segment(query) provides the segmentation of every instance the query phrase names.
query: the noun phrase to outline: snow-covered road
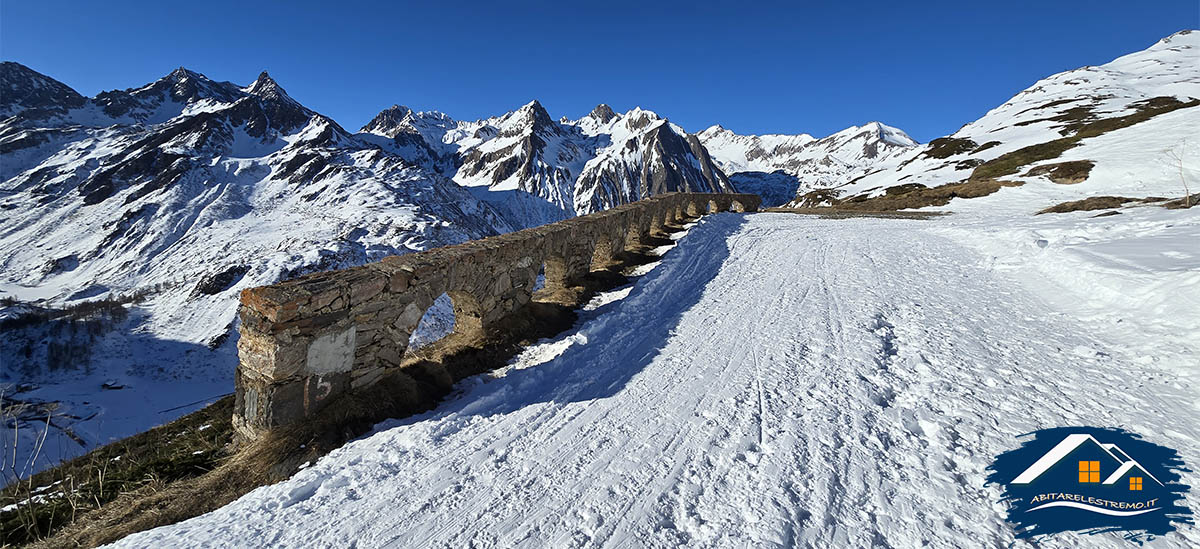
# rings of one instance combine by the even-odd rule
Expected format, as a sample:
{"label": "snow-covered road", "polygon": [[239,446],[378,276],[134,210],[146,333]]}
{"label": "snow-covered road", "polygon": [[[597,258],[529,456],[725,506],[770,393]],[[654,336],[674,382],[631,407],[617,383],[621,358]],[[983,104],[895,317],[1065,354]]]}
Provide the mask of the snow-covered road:
{"label": "snow-covered road", "polygon": [[[995,455],[1018,446],[1017,435],[1041,428],[1069,425],[1121,426],[1178,451],[1194,467],[1200,456],[1200,404],[1189,381],[1140,364],[1115,342],[1048,305],[1005,274],[989,270],[977,255],[929,229],[939,222],[876,219],[824,220],[786,214],[709,215],[622,298],[589,311],[577,330],[529,349],[508,370],[464,382],[460,394],[428,414],[381,424],[375,433],[341,448],[284,483],[262,488],[211,514],[125,539],[127,546],[545,547],[874,546],[1008,546],[1013,538],[995,487],[985,485],[985,470]],[[1055,537],[1050,545],[1126,545],[1118,535]],[[1200,545],[1200,533],[1192,527],[1155,541],[1179,546]]]}

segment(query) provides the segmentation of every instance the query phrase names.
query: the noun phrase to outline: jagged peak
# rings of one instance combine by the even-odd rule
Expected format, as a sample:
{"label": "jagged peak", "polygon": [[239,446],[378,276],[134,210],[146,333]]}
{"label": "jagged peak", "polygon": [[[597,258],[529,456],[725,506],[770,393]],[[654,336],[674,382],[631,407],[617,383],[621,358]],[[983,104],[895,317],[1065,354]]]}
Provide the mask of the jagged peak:
{"label": "jagged peak", "polygon": [[534,99],[521,107],[507,116],[505,121],[506,125],[515,123],[521,127],[530,127],[537,129],[553,127],[555,123],[546,110],[538,100]]}
{"label": "jagged peak", "polygon": [[633,130],[643,130],[658,122],[666,120],[653,111],[647,110],[640,107],[636,107],[621,116],[623,123]]}
{"label": "jagged peak", "polygon": [[604,103],[600,103],[590,112],[588,116],[597,120],[603,123],[607,123],[618,116],[611,108],[610,106]]}
{"label": "jagged peak", "polygon": [[880,139],[891,144],[909,147],[918,145],[919,143],[902,130],[882,123],[878,121],[871,121],[861,127],[862,130],[869,131],[873,133]]}
{"label": "jagged peak", "polygon": [[255,81],[248,87],[244,89],[245,92],[254,95],[267,98],[290,98],[284,89],[271,77],[267,71],[262,71]]}
{"label": "jagged peak", "polygon": [[181,66],[169,73],[163,78],[171,78],[176,79],[189,77],[196,76],[203,77],[203,75],[197,72],[190,70],[183,66]]}
{"label": "jagged peak", "polygon": [[133,91],[135,94],[143,91],[160,90],[177,87],[183,85],[199,83],[200,84],[208,84],[213,82],[201,73],[180,66],[165,75],[146,85]]}
{"label": "jagged peak", "polygon": [[393,105],[381,111],[366,124],[360,128],[360,131],[380,134],[394,137],[397,129],[405,120],[411,117],[413,113],[411,109],[403,105],[393,104]]}

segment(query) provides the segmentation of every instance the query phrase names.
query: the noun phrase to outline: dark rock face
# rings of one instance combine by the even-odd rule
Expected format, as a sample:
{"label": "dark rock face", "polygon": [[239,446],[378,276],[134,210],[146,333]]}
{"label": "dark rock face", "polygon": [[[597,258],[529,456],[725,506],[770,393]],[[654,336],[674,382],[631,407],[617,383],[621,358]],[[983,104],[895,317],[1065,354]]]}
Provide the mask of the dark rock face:
{"label": "dark rock face", "polygon": [[251,269],[246,265],[235,265],[213,274],[204,277],[195,287],[193,295],[215,295],[231,288]]}
{"label": "dark rock face", "polygon": [[248,88],[247,93],[258,98],[263,114],[272,127],[283,133],[289,133],[304,126],[315,113],[301,105],[290,97],[283,88],[264,71],[259,76],[257,80]]}
{"label": "dark rock face", "polygon": [[628,122],[631,128],[646,128],[655,123],[660,124],[637,137],[631,138],[621,145],[628,157],[635,161],[625,161],[619,158],[608,158],[593,164],[578,179],[576,194],[576,208],[580,211],[597,211],[662,193],[675,192],[734,192],[734,188],[722,170],[713,162],[703,144],[693,135],[680,136],[664,121],[655,119],[650,115],[644,113],[637,118]]}
{"label": "dark rock face", "polygon": [[408,108],[401,105],[392,105],[392,106],[380,112],[370,121],[360,129],[360,131],[379,134],[390,137],[394,137],[405,127],[401,126],[412,111]]}
{"label": "dark rock face", "polygon": [[4,90],[0,97],[0,115],[8,116],[20,111],[44,111],[60,113],[72,108],[77,108],[85,104],[86,99],[71,88],[62,83],[15,62],[1,62],[0,67],[0,90]]}
{"label": "dark rock face", "polygon": [[612,109],[606,104],[601,103],[588,115],[598,120],[603,123],[607,123],[617,116]]}

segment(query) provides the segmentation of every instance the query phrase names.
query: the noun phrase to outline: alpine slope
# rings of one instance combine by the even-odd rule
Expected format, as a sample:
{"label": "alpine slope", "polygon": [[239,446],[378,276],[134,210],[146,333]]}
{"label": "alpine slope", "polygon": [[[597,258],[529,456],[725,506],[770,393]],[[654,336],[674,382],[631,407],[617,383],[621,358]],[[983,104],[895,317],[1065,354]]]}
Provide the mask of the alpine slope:
{"label": "alpine slope", "polygon": [[[634,284],[594,299],[572,331],[532,346],[501,371],[466,380],[442,406],[423,415],[380,423],[373,432],[338,449],[280,484],[263,487],[212,513],[126,538],[115,546],[326,547],[952,547],[1017,545],[996,486],[984,482],[993,457],[1018,445],[1018,435],[1042,428],[1076,425],[1121,426],[1180,453],[1194,467],[1200,454],[1200,402],[1194,372],[1196,345],[1145,346],[1105,319],[1057,307],[1032,279],[1044,276],[1034,269],[996,268],[994,259],[959,241],[963,221],[892,219],[830,220],[784,213],[724,214],[705,217]],[[1043,541],[1043,547],[1123,547],[1130,542],[1116,534],[1065,534]],[[1184,238],[1143,234],[1193,265],[1200,259]],[[1153,541],[1163,547],[1200,547],[1200,532],[1189,527]],[[1200,233],[1196,216],[1158,209],[1145,215],[1173,216],[1165,225]],[[1193,268],[1178,297],[1195,302],[1197,270]],[[1184,483],[1199,485],[1196,473],[1185,473]],[[1195,490],[1186,504],[1200,510]]]}

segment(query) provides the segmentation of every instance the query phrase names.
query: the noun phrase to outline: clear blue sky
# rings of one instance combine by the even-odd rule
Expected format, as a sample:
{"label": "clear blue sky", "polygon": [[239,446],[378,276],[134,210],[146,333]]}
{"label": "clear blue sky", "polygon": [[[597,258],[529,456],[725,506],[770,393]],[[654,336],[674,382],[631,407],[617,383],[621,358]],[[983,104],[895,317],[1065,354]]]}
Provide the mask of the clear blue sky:
{"label": "clear blue sky", "polygon": [[537,97],[554,116],[580,117],[602,101],[621,111],[637,106],[654,110],[693,132],[716,123],[742,133],[811,133],[821,137],[850,125],[876,120],[900,127],[922,142],[952,132],[1044,76],[1139,50],[1176,31],[1200,26],[1200,4],[1197,0],[1113,1],[899,2],[679,2],[426,2],[229,2],[0,0],[0,58],[21,62],[86,94],[143,85],[180,66],[245,86],[265,68],[297,100],[354,130],[393,102],[471,120],[509,111]]}

